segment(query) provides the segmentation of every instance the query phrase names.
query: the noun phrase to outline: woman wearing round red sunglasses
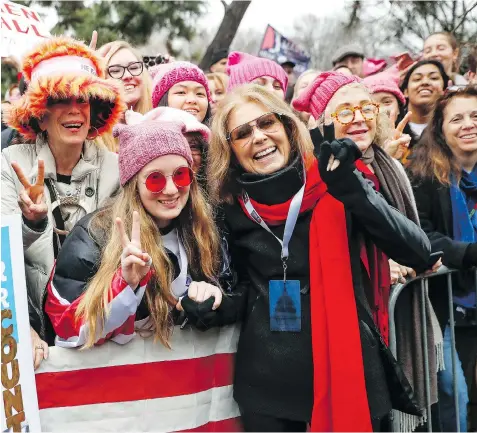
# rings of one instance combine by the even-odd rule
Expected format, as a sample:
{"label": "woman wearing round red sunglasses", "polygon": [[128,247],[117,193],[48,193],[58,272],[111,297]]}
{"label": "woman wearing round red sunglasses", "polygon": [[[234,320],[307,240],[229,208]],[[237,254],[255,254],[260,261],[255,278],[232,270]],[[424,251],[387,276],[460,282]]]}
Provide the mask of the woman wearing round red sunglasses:
{"label": "woman wearing round red sunglasses", "polygon": [[184,122],[167,122],[147,119],[132,125],[117,125],[114,132],[120,142],[119,162],[122,191],[112,205],[85,218],[77,225],[63,246],[49,285],[45,309],[49,316],[56,337],[55,344],[64,347],[90,347],[110,339],[121,344],[129,342],[134,336],[135,329],[145,329],[152,332],[157,340],[167,347],[173,326],[182,315],[178,312],[185,310],[185,316],[191,319],[197,310],[217,310],[222,302],[222,287],[226,282],[224,267],[220,265],[221,250],[218,233],[211,212],[195,179],[191,168],[193,161],[190,147],[184,135],[186,128]]}

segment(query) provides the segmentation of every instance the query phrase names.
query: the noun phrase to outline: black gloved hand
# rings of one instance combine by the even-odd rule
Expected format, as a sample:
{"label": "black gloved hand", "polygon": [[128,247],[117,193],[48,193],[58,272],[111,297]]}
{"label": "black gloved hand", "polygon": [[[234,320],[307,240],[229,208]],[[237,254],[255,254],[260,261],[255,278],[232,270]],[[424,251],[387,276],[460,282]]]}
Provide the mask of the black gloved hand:
{"label": "black gloved hand", "polygon": [[183,309],[186,314],[189,323],[200,330],[205,330],[215,326],[221,326],[233,323],[236,321],[236,313],[231,296],[223,295],[221,305],[215,310],[211,310],[215,301],[215,297],[211,297],[203,302],[198,303],[191,299],[187,295],[182,298],[181,303]]}
{"label": "black gloved hand", "polygon": [[336,182],[342,182],[345,174],[351,174],[355,168],[354,162],[360,158],[362,154],[357,145],[351,140],[347,138],[336,140],[335,137],[333,124],[324,126],[324,137],[325,141],[320,145],[319,164],[319,168],[320,176],[330,189]]}

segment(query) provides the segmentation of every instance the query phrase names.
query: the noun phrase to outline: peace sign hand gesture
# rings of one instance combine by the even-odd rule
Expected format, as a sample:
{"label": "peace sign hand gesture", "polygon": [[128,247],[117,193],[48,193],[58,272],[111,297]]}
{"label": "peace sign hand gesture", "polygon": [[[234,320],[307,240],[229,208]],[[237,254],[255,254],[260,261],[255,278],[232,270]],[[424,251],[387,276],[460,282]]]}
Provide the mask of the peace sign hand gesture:
{"label": "peace sign hand gesture", "polygon": [[398,159],[402,158],[411,141],[411,136],[407,134],[403,134],[404,129],[407,124],[412,116],[412,112],[408,112],[405,116],[397,126],[394,132],[392,139],[386,141],[384,145],[385,151],[392,157]]}
{"label": "peace sign hand gesture", "polygon": [[126,233],[124,225],[120,218],[116,218],[116,224],[121,236],[123,251],[121,257],[121,261],[122,277],[132,289],[136,289],[140,282],[148,273],[152,264],[152,258],[141,250],[139,213],[134,210],[131,237],[131,241]]}
{"label": "peace sign hand gesture", "polygon": [[31,185],[17,162],[12,162],[12,167],[24,188],[20,193],[18,199],[18,203],[24,217],[28,220],[34,222],[38,222],[44,219],[47,215],[48,210],[47,205],[43,200],[44,194],[44,161],[40,159],[38,161],[38,176],[35,184]]}

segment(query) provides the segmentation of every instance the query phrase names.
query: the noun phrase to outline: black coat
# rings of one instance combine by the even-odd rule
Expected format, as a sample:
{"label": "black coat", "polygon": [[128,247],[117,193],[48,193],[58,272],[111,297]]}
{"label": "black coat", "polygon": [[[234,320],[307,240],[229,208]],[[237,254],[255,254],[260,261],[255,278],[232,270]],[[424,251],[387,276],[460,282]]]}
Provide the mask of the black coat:
{"label": "black coat", "polygon": [[[224,207],[224,223],[229,235],[229,247],[233,266],[238,274],[238,281],[233,297],[235,304],[237,319],[243,321],[236,359],[234,387],[234,396],[242,410],[288,419],[310,421],[313,403],[313,376],[309,282],[309,230],[311,211],[299,216],[290,244],[290,256],[288,260],[287,278],[301,280],[302,329],[300,333],[270,332],[268,285],[270,279],[282,279],[283,273],[280,252],[281,248],[276,239],[245,215],[239,204],[235,203]],[[357,302],[369,312],[364,287],[366,283],[360,262],[358,234],[363,233],[368,236],[390,257],[406,266],[423,269],[427,267],[430,251],[429,241],[422,230],[394,209],[355,171],[347,189],[332,194],[345,204],[354,289]],[[379,344],[366,328],[375,326],[371,317],[358,309],[368,400],[372,417],[379,418],[388,413],[391,408],[389,393],[379,352]],[[241,187],[246,190],[250,197],[263,204],[280,203],[290,199],[303,184],[301,164],[297,160],[292,165],[270,176],[243,174],[238,180]],[[283,235],[284,225],[270,228],[280,239]],[[331,220],[322,224],[333,224]],[[344,329],[343,338],[347,335]]]}
{"label": "black coat", "polygon": [[[453,291],[458,294],[469,287],[473,287],[473,275],[465,271],[471,267],[477,265],[477,244],[453,240],[453,219],[450,192],[450,187],[439,183],[436,179],[413,178],[412,182],[421,226],[429,238],[433,252],[442,251],[444,254],[442,260],[443,264],[447,267],[464,271],[453,277]],[[430,298],[442,328],[447,324],[449,316],[446,277],[435,278],[430,279]]]}

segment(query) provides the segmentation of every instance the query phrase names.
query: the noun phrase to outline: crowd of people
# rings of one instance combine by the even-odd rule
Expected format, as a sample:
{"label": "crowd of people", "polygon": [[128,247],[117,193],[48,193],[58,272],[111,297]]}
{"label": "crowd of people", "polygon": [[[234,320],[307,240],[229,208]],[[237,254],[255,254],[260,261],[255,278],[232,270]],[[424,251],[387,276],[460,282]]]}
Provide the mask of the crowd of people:
{"label": "crowd of people", "polygon": [[[474,269],[477,259],[477,71],[459,71],[460,46],[451,33],[439,32],[426,38],[419,59],[397,54],[394,64],[367,58],[359,45],[348,45],[337,51],[328,71],[309,70],[292,79],[294,62],[278,63],[246,53],[217,50],[207,72],[189,62],[163,57],[164,63],[149,67],[137,50],[125,41],[115,41],[98,48],[65,36],[53,37],[34,47],[23,59],[21,81],[9,89],[9,103],[3,103],[1,213],[21,214],[26,279],[34,366],[38,368],[52,346],[91,349],[109,340],[126,346],[134,338],[149,337],[169,348],[175,325],[203,330],[241,322],[241,332],[235,359],[234,393],[245,431],[389,431],[391,409],[399,410],[402,431],[424,429],[431,418],[434,431],[474,430],[477,402],[477,326]],[[415,282],[400,296],[396,310],[397,357],[390,352],[389,303],[392,286],[438,270],[443,265],[455,269],[453,302],[457,351],[451,345],[446,277],[433,277],[423,300]],[[423,359],[428,360],[431,413],[427,411]],[[458,395],[453,395],[452,356],[457,358]],[[428,326],[427,341],[423,341],[422,326]],[[455,413],[454,398],[458,399],[460,411]],[[425,304],[427,317],[419,311]]]}

